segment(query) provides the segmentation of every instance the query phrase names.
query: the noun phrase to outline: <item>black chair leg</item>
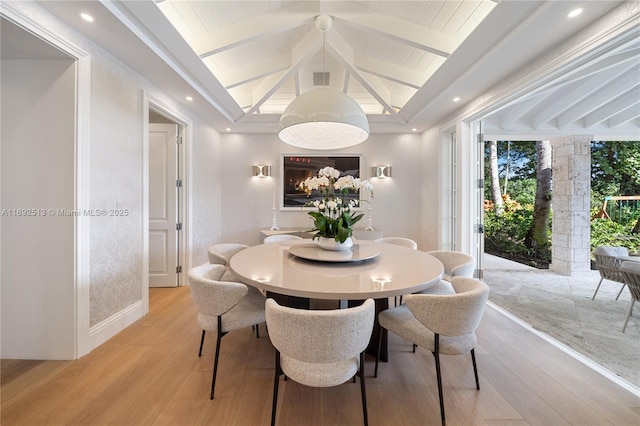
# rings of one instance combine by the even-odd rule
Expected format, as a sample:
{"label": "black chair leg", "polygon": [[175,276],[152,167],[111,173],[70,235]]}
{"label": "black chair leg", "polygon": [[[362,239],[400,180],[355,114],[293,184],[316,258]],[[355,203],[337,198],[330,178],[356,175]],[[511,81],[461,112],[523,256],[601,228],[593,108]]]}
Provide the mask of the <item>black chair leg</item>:
{"label": "black chair leg", "polygon": [[280,375],[283,373],[280,366],[280,353],[276,349],[276,362],[274,382],[273,395],[272,407],[271,426],[275,426],[276,417],[277,399],[278,395],[279,379]]}
{"label": "black chair leg", "polygon": [[475,355],[475,351],[473,347],[471,350],[471,355],[474,372],[475,379],[476,383],[476,387],[478,391],[480,389],[478,376],[476,360]]}
{"label": "black chair leg", "polygon": [[203,349],[203,345],[205,337],[205,330],[202,330],[202,333],[200,345],[199,352],[198,356],[201,357],[202,349]]}
{"label": "black chair leg", "polygon": [[382,342],[382,326],[378,334],[378,345],[375,362],[374,378],[377,378],[378,372],[379,359],[380,357]]}
{"label": "black chair leg", "polygon": [[437,378],[438,391],[439,395],[440,405],[441,418],[442,426],[446,425],[445,416],[445,412],[443,398],[443,393],[442,384],[440,363],[439,354],[439,334],[435,334],[435,346],[433,354],[435,359]]}
{"label": "black chair leg", "polygon": [[227,333],[221,332],[222,328],[221,316],[218,316],[218,326],[217,341],[214,361],[214,365],[212,381],[210,400],[214,400],[214,394],[217,374],[217,370],[220,350],[221,342],[222,337]]}
{"label": "black chair leg", "polygon": [[368,416],[366,400],[365,380],[364,361],[364,351],[360,355],[360,364],[359,373],[357,374],[360,378],[361,386],[361,392],[363,412],[364,426],[368,426]]}
{"label": "black chair leg", "polygon": [[255,327],[256,334],[256,338],[259,338],[259,324],[256,324]]}

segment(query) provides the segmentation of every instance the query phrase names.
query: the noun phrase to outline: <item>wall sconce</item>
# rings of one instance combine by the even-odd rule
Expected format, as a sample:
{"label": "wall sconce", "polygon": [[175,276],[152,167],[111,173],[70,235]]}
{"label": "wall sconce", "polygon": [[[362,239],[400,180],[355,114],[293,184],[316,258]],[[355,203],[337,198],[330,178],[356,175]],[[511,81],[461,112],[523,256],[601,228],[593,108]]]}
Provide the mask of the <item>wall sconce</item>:
{"label": "wall sconce", "polygon": [[391,177],[392,175],[392,167],[390,166],[375,166],[373,167],[372,168],[372,177],[379,178],[384,178]]}
{"label": "wall sconce", "polygon": [[252,176],[261,178],[270,177],[271,175],[271,166],[267,165],[254,165],[252,168],[253,171]]}

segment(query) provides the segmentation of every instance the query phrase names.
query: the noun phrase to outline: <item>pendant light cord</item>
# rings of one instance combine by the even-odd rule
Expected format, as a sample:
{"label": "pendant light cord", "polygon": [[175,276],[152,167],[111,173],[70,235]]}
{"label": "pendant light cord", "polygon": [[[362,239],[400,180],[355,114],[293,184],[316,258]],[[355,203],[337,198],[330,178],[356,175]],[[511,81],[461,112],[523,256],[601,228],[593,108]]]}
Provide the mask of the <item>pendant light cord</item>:
{"label": "pendant light cord", "polygon": [[327,87],[328,83],[325,68],[325,63],[326,43],[326,32],[327,31],[323,32],[323,46],[322,63],[322,67],[323,85]]}

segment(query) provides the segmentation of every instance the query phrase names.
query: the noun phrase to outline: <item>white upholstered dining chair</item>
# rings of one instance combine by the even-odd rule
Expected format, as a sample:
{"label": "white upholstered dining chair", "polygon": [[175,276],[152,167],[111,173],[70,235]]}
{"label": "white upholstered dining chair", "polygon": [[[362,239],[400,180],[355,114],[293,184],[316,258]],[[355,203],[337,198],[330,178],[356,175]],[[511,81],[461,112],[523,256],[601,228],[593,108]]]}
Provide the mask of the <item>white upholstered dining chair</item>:
{"label": "white upholstered dining chair", "polygon": [[[426,294],[412,294],[405,297],[405,304],[381,312],[377,317],[381,327],[411,342],[432,352],[435,361],[442,425],[446,424],[440,363],[440,354],[455,355],[470,352],[477,389],[480,389],[475,356],[476,332],[482,317],[490,289],[485,283],[472,278],[454,277],[451,282],[456,294],[448,295]],[[379,355],[376,360],[374,377],[377,377]],[[380,349],[382,339],[380,337],[378,343]]]}
{"label": "white upholstered dining chair", "polygon": [[475,259],[470,255],[462,252],[442,250],[428,251],[427,253],[437,258],[443,264],[444,270],[442,279],[436,284],[418,293],[421,294],[454,294],[455,292],[451,284],[452,277],[463,277],[472,278],[474,273],[475,263]]}
{"label": "white upholstered dining chair", "polygon": [[229,270],[229,262],[232,256],[241,251],[249,247],[248,245],[237,243],[220,243],[210,246],[208,249],[208,253],[209,263],[214,264],[220,264],[226,267],[225,273],[220,280],[223,281],[230,281],[234,282],[238,281],[237,277]]}
{"label": "white upholstered dining chair", "polygon": [[271,298],[266,300],[266,320],[270,338],[276,350],[276,357],[271,424],[275,426],[279,380],[281,375],[303,385],[313,387],[331,387],[340,385],[358,376],[361,384],[361,393],[364,424],[368,424],[366,401],[364,366],[364,352],[371,338],[375,315],[375,305],[373,299],[367,299],[362,305],[347,309],[325,310],[305,310],[281,306]]}
{"label": "white upholstered dining chair", "polygon": [[270,235],[264,238],[263,243],[268,243],[285,241],[292,240],[299,240],[303,239],[302,237],[290,234],[277,234],[275,235]]}
{"label": "white upholstered dining chair", "polygon": [[402,237],[383,237],[375,240],[377,242],[387,243],[399,245],[407,247],[414,249],[418,249],[417,243],[413,240],[408,238]]}
{"label": "white upholstered dining chair", "polygon": [[[418,246],[414,240],[408,238],[402,237],[383,237],[375,240],[377,242],[393,244],[402,246],[417,250]],[[398,299],[397,295],[394,299],[394,303],[397,307]],[[399,303],[402,304],[402,294],[399,298]]]}
{"label": "white upholstered dining chair", "polygon": [[206,331],[216,332],[217,340],[214,361],[210,399],[214,399],[214,395],[221,341],[222,337],[231,331],[265,322],[265,312],[264,308],[265,298],[258,290],[240,283],[223,281],[220,280],[225,271],[225,266],[218,264],[204,264],[189,270],[188,279],[193,299],[198,311],[198,322],[202,328],[202,332],[199,353],[201,357]]}

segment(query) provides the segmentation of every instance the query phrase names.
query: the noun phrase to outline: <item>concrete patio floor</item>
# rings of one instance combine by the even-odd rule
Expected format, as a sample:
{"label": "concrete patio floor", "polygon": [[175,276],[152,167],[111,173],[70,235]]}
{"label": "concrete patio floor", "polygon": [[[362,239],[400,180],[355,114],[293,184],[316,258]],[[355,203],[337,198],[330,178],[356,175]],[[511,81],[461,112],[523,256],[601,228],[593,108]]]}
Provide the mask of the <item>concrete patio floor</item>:
{"label": "concrete patio floor", "polygon": [[621,332],[631,300],[630,292],[626,288],[616,302],[615,298],[622,285],[615,282],[604,280],[594,300],[590,300],[600,279],[599,271],[590,271],[571,277],[544,270],[537,269],[491,255],[485,254],[484,263],[484,281],[491,287],[490,302],[517,317],[535,329],[547,335],[596,364],[640,393],[640,305],[636,304],[633,315],[629,320],[625,333]]}

